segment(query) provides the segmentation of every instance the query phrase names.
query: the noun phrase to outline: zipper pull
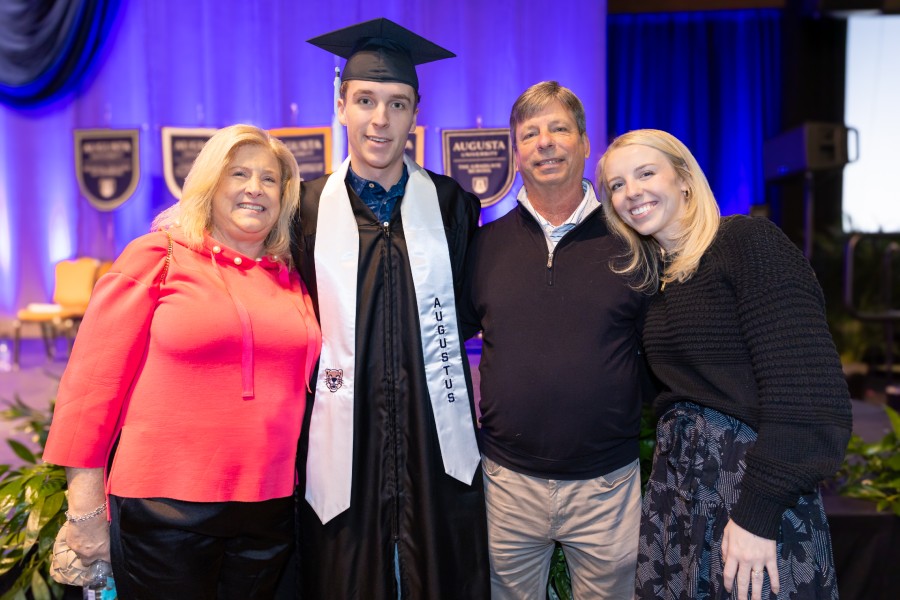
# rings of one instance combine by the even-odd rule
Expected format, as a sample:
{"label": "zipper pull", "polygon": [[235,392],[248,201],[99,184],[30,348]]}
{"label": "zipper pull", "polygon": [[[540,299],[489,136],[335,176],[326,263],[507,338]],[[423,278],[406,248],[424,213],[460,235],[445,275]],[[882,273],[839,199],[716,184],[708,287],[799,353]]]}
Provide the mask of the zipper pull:
{"label": "zipper pull", "polygon": [[390,222],[386,221],[382,223],[382,227],[385,234],[385,235],[390,236]]}
{"label": "zipper pull", "polygon": [[552,268],[553,260],[553,256],[554,256],[553,252],[549,252],[548,255],[547,266],[548,270]]}

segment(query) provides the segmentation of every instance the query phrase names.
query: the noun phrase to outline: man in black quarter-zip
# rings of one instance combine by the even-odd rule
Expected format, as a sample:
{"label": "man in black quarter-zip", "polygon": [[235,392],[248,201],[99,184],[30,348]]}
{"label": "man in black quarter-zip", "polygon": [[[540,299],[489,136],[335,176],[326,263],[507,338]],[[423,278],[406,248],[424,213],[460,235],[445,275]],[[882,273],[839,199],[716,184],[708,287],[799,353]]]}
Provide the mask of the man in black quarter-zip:
{"label": "man in black quarter-zip", "polygon": [[480,202],[450,178],[429,172],[404,156],[408,134],[415,127],[419,95],[415,64],[452,57],[452,53],[385,19],[372,20],[315,38],[309,42],[348,59],[342,74],[337,116],[347,129],[349,157],[332,175],[302,184],[299,221],[294,232],[294,257],[311,294],[322,326],[323,344],[309,422],[308,445],[301,443],[301,456],[305,455],[305,502],[300,504],[298,536],[301,598],[339,599],[488,599],[489,591],[485,509],[468,364],[458,328],[455,304],[467,249],[479,218]]}
{"label": "man in black quarter-zip", "polygon": [[493,600],[544,598],[555,543],[563,545],[576,598],[619,599],[633,596],[640,513],[640,482],[638,451],[640,407],[647,380],[639,336],[647,300],[611,269],[611,261],[623,251],[607,228],[591,183],[582,177],[590,149],[583,106],[572,91],[550,80],[532,86],[519,97],[512,108],[510,124],[515,160],[524,184],[518,195],[519,205],[502,218],[479,229],[470,249],[461,315],[466,330],[482,329],[481,388],[481,445],[487,507],[492,596]]}

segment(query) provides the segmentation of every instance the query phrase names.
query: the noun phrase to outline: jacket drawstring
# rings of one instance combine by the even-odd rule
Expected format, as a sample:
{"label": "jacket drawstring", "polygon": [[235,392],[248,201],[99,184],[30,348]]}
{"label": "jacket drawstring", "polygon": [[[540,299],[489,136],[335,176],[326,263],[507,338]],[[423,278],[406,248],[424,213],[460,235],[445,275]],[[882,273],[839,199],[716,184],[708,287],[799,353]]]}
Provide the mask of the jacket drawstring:
{"label": "jacket drawstring", "polygon": [[242,398],[251,400],[254,396],[254,382],[253,378],[254,368],[254,345],[251,319],[247,310],[237,297],[233,295],[227,283],[218,266],[216,258],[217,254],[214,250],[211,254],[211,261],[216,273],[222,281],[228,295],[231,299],[241,324],[242,336],[242,357],[241,364]]}

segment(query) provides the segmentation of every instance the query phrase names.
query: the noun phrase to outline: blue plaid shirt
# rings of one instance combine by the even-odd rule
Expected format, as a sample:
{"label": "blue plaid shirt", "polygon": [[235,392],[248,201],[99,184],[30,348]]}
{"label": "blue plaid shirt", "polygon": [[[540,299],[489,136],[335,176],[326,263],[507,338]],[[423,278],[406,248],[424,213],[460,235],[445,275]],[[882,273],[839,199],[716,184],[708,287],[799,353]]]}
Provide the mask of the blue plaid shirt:
{"label": "blue plaid shirt", "polygon": [[404,164],[402,176],[399,181],[386,191],[379,183],[361,178],[350,167],[346,179],[347,183],[360,198],[373,212],[379,221],[383,223],[389,222],[394,208],[398,200],[404,196],[409,172]]}

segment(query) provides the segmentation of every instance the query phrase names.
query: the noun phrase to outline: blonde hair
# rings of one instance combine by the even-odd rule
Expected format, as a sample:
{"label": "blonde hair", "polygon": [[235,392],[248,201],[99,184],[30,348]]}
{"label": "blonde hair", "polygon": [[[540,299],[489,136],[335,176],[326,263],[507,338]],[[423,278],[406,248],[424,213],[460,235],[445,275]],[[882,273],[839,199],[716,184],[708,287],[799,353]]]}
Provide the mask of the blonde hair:
{"label": "blonde hair", "polygon": [[259,128],[251,125],[238,124],[219,129],[205,144],[195,160],[186,178],[180,201],[157,215],[151,226],[151,230],[161,230],[176,226],[180,228],[191,248],[198,249],[202,247],[204,234],[211,232],[213,200],[217,187],[228,165],[239,148],[251,145],[263,147],[270,150],[280,165],[281,178],[280,212],[276,223],[264,241],[264,250],[266,254],[277,256],[290,266],[290,228],[292,219],[299,206],[300,175],[295,158],[282,141]]}
{"label": "blonde hair", "polygon": [[[597,165],[596,180],[601,192],[601,200],[606,218],[611,230],[627,244],[628,249],[620,262],[612,267],[615,272],[634,277],[633,288],[654,293],[663,284],[675,281],[686,282],[697,272],[701,258],[714,239],[720,223],[720,211],[706,177],[690,150],[679,140],[667,132],[653,129],[641,129],[628,132],[616,138],[606,150]],[[673,247],[669,250],[664,270],[659,273],[663,255],[662,248],[653,237],[640,235],[623,221],[610,202],[611,193],[604,171],[608,156],[616,150],[630,145],[641,145],[656,149],[664,155],[687,188],[685,210],[681,220],[681,231],[673,241]]]}

